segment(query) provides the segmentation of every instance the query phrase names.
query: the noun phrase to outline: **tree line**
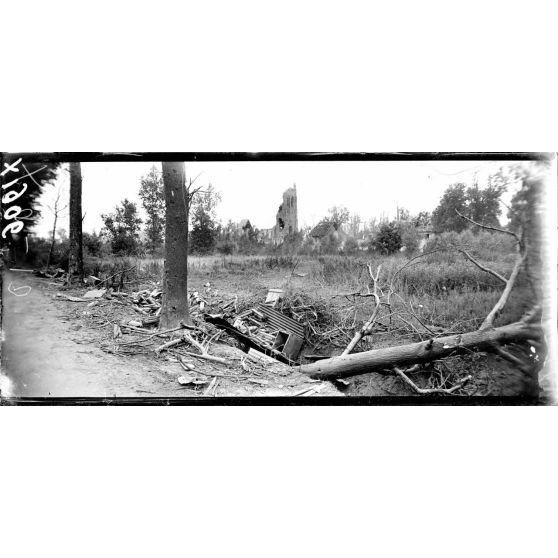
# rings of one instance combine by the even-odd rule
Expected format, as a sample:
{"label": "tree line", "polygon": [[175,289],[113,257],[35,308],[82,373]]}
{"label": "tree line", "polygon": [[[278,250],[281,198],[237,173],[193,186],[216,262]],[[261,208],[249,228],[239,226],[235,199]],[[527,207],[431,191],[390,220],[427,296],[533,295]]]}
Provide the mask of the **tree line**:
{"label": "tree line", "polygon": [[[435,210],[412,215],[404,208],[398,208],[396,220],[380,217],[363,221],[360,216],[341,205],[330,208],[328,214],[323,220],[334,222],[346,231],[347,237],[341,245],[338,239],[330,238],[320,246],[320,253],[334,253],[355,254],[363,250],[385,254],[391,254],[404,248],[409,252],[414,252],[420,247],[426,231],[433,234],[448,232],[460,233],[467,229],[476,230],[462,215],[485,225],[498,225],[502,214],[501,198],[508,183],[522,174],[519,167],[508,167],[489,177],[486,185],[482,188],[475,179],[471,187],[463,183],[455,183],[448,186]],[[141,219],[138,204],[125,198],[109,213],[102,215],[103,227],[99,233],[80,233],[80,238],[75,237],[76,226],[70,226],[70,238],[65,237],[63,229],[59,231],[60,240],[56,240],[56,229],[59,225],[61,212],[67,204],[59,196],[51,210],[54,218],[50,241],[34,241],[44,244],[43,251],[48,253],[47,266],[53,261],[65,267],[69,265],[69,255],[75,253],[69,245],[81,246],[88,256],[122,255],[153,256],[162,257],[164,253],[165,205],[163,173],[154,166],[140,180],[138,195],[146,217]],[[189,214],[189,251],[194,254],[259,254],[277,251],[312,255],[316,251],[309,234],[313,227],[307,227],[288,237],[280,248],[273,246],[258,229],[250,224],[238,225],[230,221],[224,225],[218,221],[215,210],[222,198],[212,185],[197,187],[193,180],[193,192]],[[32,163],[25,168],[33,174],[38,187],[30,189],[22,199],[22,208],[33,208],[33,216],[26,221],[29,229],[40,214],[36,202],[41,185],[52,183],[56,176],[57,166]],[[513,197],[507,212],[510,227],[517,229],[522,206],[529,202],[529,193],[522,187]],[[70,187],[75,194],[69,197],[75,201],[81,180],[80,165],[72,163],[69,167]],[[71,219],[84,218],[70,208]],[[8,244],[13,245],[22,240],[16,236]]]}

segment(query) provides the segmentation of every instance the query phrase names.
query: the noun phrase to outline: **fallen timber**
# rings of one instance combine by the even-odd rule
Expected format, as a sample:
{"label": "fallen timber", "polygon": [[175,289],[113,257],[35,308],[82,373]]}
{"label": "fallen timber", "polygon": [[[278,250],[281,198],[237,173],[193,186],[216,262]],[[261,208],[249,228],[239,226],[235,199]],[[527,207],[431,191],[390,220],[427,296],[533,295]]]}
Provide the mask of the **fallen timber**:
{"label": "fallen timber", "polygon": [[331,358],[300,366],[299,371],[313,378],[322,380],[348,377],[371,372],[387,372],[391,373],[394,367],[424,363],[477,350],[485,350],[492,351],[505,344],[526,341],[540,338],[542,334],[540,323],[540,315],[538,311],[525,316],[522,320],[508,325],[431,339],[426,341],[350,354]]}

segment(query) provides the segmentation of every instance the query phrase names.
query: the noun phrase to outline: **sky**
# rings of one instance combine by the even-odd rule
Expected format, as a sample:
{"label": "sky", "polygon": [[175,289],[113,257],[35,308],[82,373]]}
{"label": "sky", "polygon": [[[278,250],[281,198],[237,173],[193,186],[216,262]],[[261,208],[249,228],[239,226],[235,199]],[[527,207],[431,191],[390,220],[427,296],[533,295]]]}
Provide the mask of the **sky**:
{"label": "sky", "polygon": [[[423,211],[433,211],[448,185],[457,182],[473,183],[475,175],[481,187],[485,186],[489,175],[507,163],[502,162],[416,161],[353,161],[271,162],[260,161],[256,162],[198,162],[185,164],[187,177],[197,177],[197,185],[212,184],[223,198],[217,209],[217,216],[225,224],[230,218],[234,223],[246,218],[259,229],[272,228],[284,190],[297,184],[299,227],[315,225],[328,214],[328,209],[335,205],[346,206],[351,213],[358,213],[364,221],[374,217],[395,218],[397,205],[408,209],[413,214]],[[85,216],[82,227],[85,232],[100,231],[103,225],[101,214],[112,212],[124,197],[141,205],[138,193],[141,179],[154,164],[160,171],[160,163],[142,162],[123,162],[119,163],[82,163],[83,194],[82,205]],[[68,199],[69,174],[65,164],[55,184],[48,186],[41,198],[42,214],[35,230],[40,236],[46,236],[52,228],[53,215],[49,208],[60,188],[61,199]],[[68,210],[61,215],[58,227],[68,230]],[[513,187],[503,198],[509,200]]]}

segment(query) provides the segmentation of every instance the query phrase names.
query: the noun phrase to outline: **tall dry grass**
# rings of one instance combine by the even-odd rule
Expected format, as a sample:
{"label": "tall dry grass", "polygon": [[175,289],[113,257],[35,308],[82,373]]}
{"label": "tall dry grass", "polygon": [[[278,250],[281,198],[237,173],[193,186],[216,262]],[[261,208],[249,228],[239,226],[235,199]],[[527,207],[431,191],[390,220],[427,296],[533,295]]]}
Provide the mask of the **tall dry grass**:
{"label": "tall dry grass", "polygon": [[[509,275],[515,259],[513,243],[504,235],[486,233],[474,234],[468,231],[459,235],[451,233],[439,237],[430,242],[426,249],[432,251],[408,263],[411,256],[400,253],[390,256],[363,253],[355,256],[323,256],[316,258],[305,256],[191,256],[188,261],[188,271],[191,284],[212,282],[227,296],[238,296],[247,306],[263,298],[268,287],[284,288],[288,297],[294,297],[302,295],[313,300],[317,306],[332,305],[331,316],[345,316],[348,300],[334,295],[355,292],[365,292],[370,283],[367,265],[374,270],[381,266],[380,283],[388,286],[391,282],[397,295],[393,299],[393,312],[409,319],[419,327],[418,322],[409,314],[410,308],[424,323],[460,331],[472,330],[479,325],[498,299],[503,287],[497,279],[478,268],[458,252],[457,248],[465,248],[482,263],[505,275]],[[145,280],[160,281],[163,273],[163,258],[110,257],[88,261],[87,271],[98,276],[111,275],[125,269],[134,268],[128,275],[131,284]],[[533,299],[524,274],[520,274],[512,297],[499,322],[504,323],[518,319]],[[354,305],[353,321],[356,327],[363,323],[371,313],[371,299],[362,299]],[[298,279],[292,272],[296,270],[304,276]]]}

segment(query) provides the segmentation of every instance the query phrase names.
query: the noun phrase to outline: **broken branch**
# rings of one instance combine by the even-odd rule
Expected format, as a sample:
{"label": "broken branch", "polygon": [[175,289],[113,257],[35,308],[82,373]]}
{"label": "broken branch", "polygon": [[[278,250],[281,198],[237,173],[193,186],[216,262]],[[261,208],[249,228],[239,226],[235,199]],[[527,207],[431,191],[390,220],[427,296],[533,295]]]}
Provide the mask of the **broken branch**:
{"label": "broken branch", "polygon": [[456,213],[461,217],[466,220],[477,226],[488,230],[492,230],[513,236],[519,244],[521,240],[518,234],[512,231],[492,226],[479,223],[466,216],[461,213],[455,208]]}
{"label": "broken branch", "polygon": [[480,269],[492,275],[504,283],[507,283],[507,279],[495,271],[482,265],[465,250],[463,249],[458,249],[458,251],[465,255],[468,259]]}
{"label": "broken branch", "polygon": [[479,329],[482,330],[493,327],[494,321],[504,308],[508,300],[515,282],[525,258],[524,254],[520,252],[517,259],[513,270],[510,276],[506,281],[506,285],[502,294],[497,302],[485,319]]}
{"label": "broken branch", "polygon": [[450,388],[421,388],[414,383],[400,368],[394,366],[393,371],[397,374],[410,386],[419,394],[433,394],[438,393],[451,394],[463,387],[466,383],[472,379],[472,375],[469,375]]}
{"label": "broken branch", "polygon": [[347,377],[370,372],[382,372],[389,368],[427,362],[474,350],[490,349],[496,344],[503,344],[540,338],[541,334],[540,325],[528,322],[529,314],[523,320],[497,328],[488,328],[457,335],[452,335],[415,343],[344,355],[300,366],[300,371],[315,379],[325,379]]}
{"label": "broken branch", "polygon": [[349,355],[358,343],[364,336],[369,335],[376,320],[381,307],[381,302],[378,293],[378,281],[381,268],[381,264],[378,268],[374,276],[370,263],[367,267],[373,286],[373,290],[371,294],[375,300],[375,307],[370,318],[363,326],[360,331],[358,331],[343,352],[342,355]]}

